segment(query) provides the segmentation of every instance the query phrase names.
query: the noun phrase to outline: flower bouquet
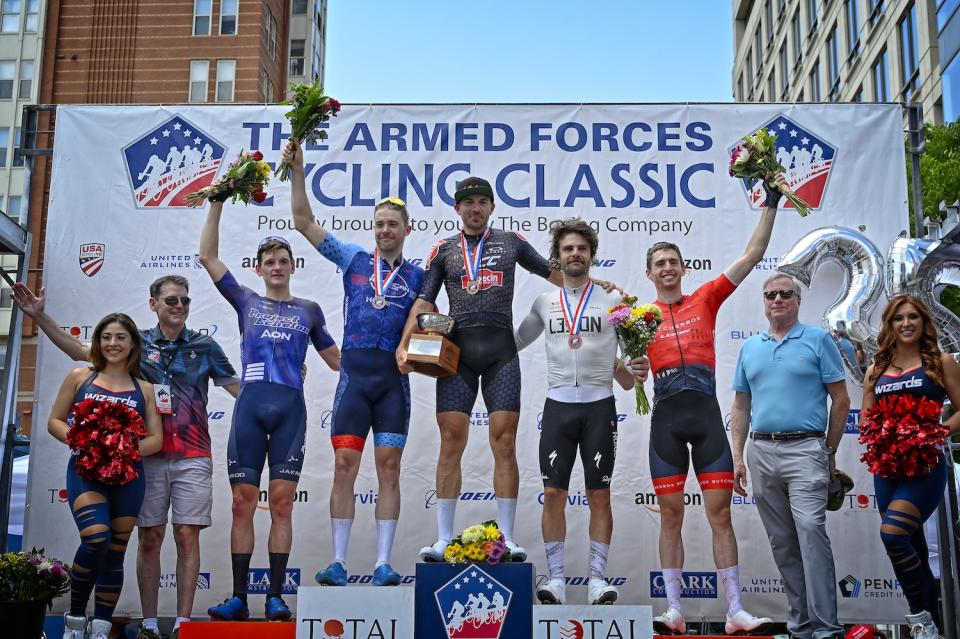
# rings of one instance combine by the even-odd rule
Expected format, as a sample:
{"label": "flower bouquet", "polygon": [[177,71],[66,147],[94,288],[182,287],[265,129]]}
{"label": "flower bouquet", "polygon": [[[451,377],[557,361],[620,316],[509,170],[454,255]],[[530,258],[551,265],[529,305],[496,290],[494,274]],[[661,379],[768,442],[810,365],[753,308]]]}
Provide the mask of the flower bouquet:
{"label": "flower bouquet", "polygon": [[[786,171],[776,158],[776,137],[766,130],[760,129],[753,134],[745,136],[732,151],[728,172],[730,176],[746,180],[749,189],[751,189],[759,179],[771,184],[770,188],[778,188],[770,183],[776,173]],[[783,194],[802,218],[810,213],[810,206],[793,192]]]}
{"label": "flower bouquet", "polygon": [[[340,101],[325,95],[318,80],[312,84],[296,84],[292,85],[293,97],[283,103],[293,106],[285,115],[291,125],[291,131],[290,138],[301,145],[305,142],[314,142],[327,138],[326,131],[318,129],[319,125],[337,115],[341,107]],[[281,181],[288,181],[292,158],[284,157],[280,163],[275,173]]]}
{"label": "flower bouquet", "polygon": [[936,465],[942,453],[940,447],[949,431],[941,422],[942,406],[937,402],[927,398],[911,395],[889,395],[881,398],[861,415],[859,442],[867,447],[860,460],[867,465],[870,472],[881,477],[899,477],[916,478],[926,476]]}
{"label": "flower bouquet", "polygon": [[45,557],[43,549],[34,548],[30,551],[0,553],[0,602],[26,602],[39,601],[49,608],[55,598],[69,592],[69,566],[56,559]]}
{"label": "flower bouquet", "polygon": [[233,204],[240,200],[246,205],[252,200],[258,203],[263,202],[267,196],[264,188],[269,181],[271,170],[270,165],[263,160],[263,154],[259,151],[252,152],[241,151],[236,160],[228,166],[226,172],[212,184],[186,196],[186,201],[190,207],[200,206],[206,200],[218,201],[222,202],[231,196]]}
{"label": "flower bouquet", "polygon": [[505,538],[494,520],[483,523],[471,526],[464,530],[462,534],[453,539],[447,547],[445,553],[446,562],[455,564],[460,563],[487,563],[494,564],[511,561],[511,552],[506,546]]}
{"label": "flower bouquet", "polygon": [[124,404],[88,399],[74,405],[72,411],[72,424],[67,434],[66,443],[76,455],[75,463],[76,471],[82,477],[107,484],[122,485],[138,477],[139,473],[135,463],[141,460],[138,443],[140,439],[146,436],[144,421],[137,411]]}
{"label": "flower bouquet", "polygon": [[[662,320],[660,308],[654,304],[637,305],[638,298],[634,296],[624,296],[621,304],[611,307],[608,311],[608,323],[615,327],[622,355],[628,360],[644,355],[656,332]],[[646,415],[651,411],[644,389],[643,383],[638,380],[635,384],[635,390],[637,411],[638,415]]]}

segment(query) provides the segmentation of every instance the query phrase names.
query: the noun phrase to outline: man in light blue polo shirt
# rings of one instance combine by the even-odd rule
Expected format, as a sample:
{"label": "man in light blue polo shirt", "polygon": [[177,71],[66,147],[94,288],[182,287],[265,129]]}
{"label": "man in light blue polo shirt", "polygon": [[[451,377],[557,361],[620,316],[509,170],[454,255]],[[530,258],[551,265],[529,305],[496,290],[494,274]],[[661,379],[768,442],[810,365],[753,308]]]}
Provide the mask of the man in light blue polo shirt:
{"label": "man in light blue polo shirt", "polygon": [[[787,626],[790,636],[799,639],[824,639],[843,636],[843,628],[838,624],[834,562],[825,524],[829,480],[834,470],[834,456],[846,422],[850,403],[845,384],[841,355],[833,337],[825,330],[799,323],[800,286],[792,277],[778,272],[763,284],[763,302],[770,329],[747,340],[741,348],[732,386],[736,392],[731,414],[734,468],[734,491],[746,496],[747,475],[743,455],[747,432],[753,441],[748,459],[758,511],[770,541],[774,558],[782,576],[790,608]],[[826,399],[830,396],[829,416]]]}

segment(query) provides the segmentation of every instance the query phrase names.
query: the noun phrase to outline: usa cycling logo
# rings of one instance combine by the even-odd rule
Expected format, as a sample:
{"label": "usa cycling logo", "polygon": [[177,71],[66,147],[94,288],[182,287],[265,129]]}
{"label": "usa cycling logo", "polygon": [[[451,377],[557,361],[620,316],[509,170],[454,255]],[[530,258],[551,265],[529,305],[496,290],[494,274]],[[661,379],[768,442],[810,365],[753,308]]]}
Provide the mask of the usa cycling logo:
{"label": "usa cycling logo", "polygon": [[513,592],[479,567],[474,565],[466,568],[447,583],[435,591],[435,598],[447,632],[448,639],[499,639],[509,607]]}
{"label": "usa cycling logo", "polygon": [[104,263],[105,255],[105,245],[102,243],[86,243],[79,246],[79,264],[83,273],[89,277],[95,276],[101,269]]}
{"label": "usa cycling logo", "polygon": [[[783,115],[779,115],[764,126],[777,140],[776,158],[781,165],[785,167],[784,177],[791,189],[813,209],[817,209],[821,207],[837,149],[808,129],[800,126]],[[747,190],[748,200],[753,208],[762,208],[766,197],[762,183],[757,182],[752,189]],[[792,208],[789,202],[782,202],[780,206]],[[744,187],[747,188],[747,181],[743,180]]]}
{"label": "usa cycling logo", "polygon": [[176,115],[123,148],[124,159],[135,202],[136,208],[182,208],[187,206],[185,195],[210,185],[216,176],[226,150],[225,146],[181,116]]}

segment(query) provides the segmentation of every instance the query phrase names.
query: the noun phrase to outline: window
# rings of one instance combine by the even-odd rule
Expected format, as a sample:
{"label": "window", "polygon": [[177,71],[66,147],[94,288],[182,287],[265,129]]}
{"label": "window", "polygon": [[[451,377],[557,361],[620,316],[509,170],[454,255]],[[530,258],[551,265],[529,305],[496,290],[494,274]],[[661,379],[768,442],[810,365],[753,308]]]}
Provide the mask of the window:
{"label": "window", "polygon": [[956,55],[947,67],[942,76],[944,119],[946,123],[953,122],[960,118],[960,55]]}
{"label": "window", "polygon": [[322,63],[320,55],[320,51],[318,47],[314,47],[313,53],[313,57],[312,78],[314,81],[322,75]]}
{"label": "window", "polygon": [[871,26],[875,24],[884,11],[884,0],[868,0],[869,20]]}
{"label": "window", "polygon": [[10,131],[9,127],[0,127],[0,167],[7,167],[7,161],[8,149],[10,141]]}
{"label": "window", "polygon": [[901,78],[903,86],[901,93],[904,99],[912,98],[919,85],[919,76],[915,5],[911,3],[898,25],[901,68]]}
{"label": "window", "polygon": [[752,50],[747,53],[747,66],[746,87],[748,96],[752,96],[753,90],[754,69],[753,62],[753,52]]}
{"label": "window", "polygon": [[0,99],[11,99],[13,96],[13,90],[15,74],[15,61],[0,61]]}
{"label": "window", "polygon": [[817,25],[817,0],[807,0],[808,26],[808,35],[812,37],[814,35],[814,31]]}
{"label": "window", "polygon": [[264,32],[267,39],[267,50],[271,58],[276,59],[278,52],[277,40],[278,28],[276,20],[269,7],[265,5]]}
{"label": "window", "polygon": [[220,5],[220,35],[236,35],[237,31],[237,22],[238,0],[221,0]]}
{"label": "window", "polygon": [[767,96],[767,102],[776,102],[776,77],[775,68],[771,70],[771,71],[768,77]]}
{"label": "window", "polygon": [[21,0],[3,0],[0,3],[0,32],[5,33],[18,33],[20,29]]}
{"label": "window", "polygon": [[828,83],[830,87],[829,94],[830,100],[834,101],[839,97],[840,83],[839,55],[838,30],[835,23],[828,36],[827,44],[828,64]]}
{"label": "window", "polygon": [[188,100],[190,102],[206,102],[207,100],[209,69],[209,62],[205,60],[194,60],[190,62],[190,82]]}
{"label": "window", "polygon": [[15,127],[14,146],[12,163],[11,166],[16,167],[22,167],[24,164],[24,159],[23,155],[17,152],[17,148],[19,148],[21,144],[21,127]]}
{"label": "window", "polygon": [[859,34],[860,29],[858,9],[857,7],[859,0],[846,0],[847,36],[848,47],[849,47],[848,59],[852,61],[859,55],[859,45],[860,47]]}
{"label": "window", "polygon": [[21,196],[16,196],[10,195],[8,199],[7,213],[10,218],[16,220],[20,220],[21,210]]}
{"label": "window", "polygon": [[[13,307],[12,296],[12,289],[4,283],[0,292],[0,309],[9,309]],[[0,370],[2,370],[5,364],[6,347],[4,347],[2,355],[0,355],[3,359],[0,359]]]}
{"label": "window", "polygon": [[786,10],[786,0],[778,0],[778,11],[781,17],[783,16]]}
{"label": "window", "polygon": [[27,0],[24,31],[30,33],[34,33],[38,31],[39,8],[39,0]]}
{"label": "window", "polygon": [[773,15],[773,0],[766,0],[765,10],[768,41],[772,41],[774,37],[775,33]]}
{"label": "window", "polygon": [[273,93],[272,83],[266,68],[261,68],[260,75],[260,99],[262,103],[272,103]]}
{"label": "window", "polygon": [[937,10],[937,21],[938,31],[942,31],[946,24],[960,5],[960,0],[940,0],[942,2]]}
{"label": "window", "polygon": [[874,101],[879,102],[888,102],[889,96],[887,81],[887,51],[885,47],[878,56],[872,68],[872,74],[874,89]]}
{"label": "window", "polygon": [[206,36],[210,35],[210,30],[212,15],[212,0],[194,0],[194,11],[193,36]]}
{"label": "window", "polygon": [[811,101],[814,102],[820,102],[821,100],[820,73],[819,68],[819,62],[817,62],[812,69],[809,76],[810,81]]}
{"label": "window", "polygon": [[758,72],[763,68],[763,56],[762,54],[763,50],[761,32],[762,34],[762,25],[758,22],[754,40],[754,54],[756,57],[756,67]]}
{"label": "window", "polygon": [[305,41],[302,39],[294,39],[290,41],[290,59],[289,74],[292,76],[304,76],[304,69]]}
{"label": "window", "polygon": [[292,15],[305,15],[307,11],[308,0],[293,0],[292,5]]}
{"label": "window", "polygon": [[859,103],[863,102],[863,87],[861,84],[853,96],[851,101],[855,103]]}
{"label": "window", "polygon": [[779,52],[779,57],[780,59],[779,64],[781,76],[781,95],[785,95],[787,93],[789,85],[789,79],[787,57],[788,59],[786,42],[784,42]]}
{"label": "window", "polygon": [[217,60],[217,67],[216,90],[216,101],[221,102],[226,102],[233,101],[234,97],[234,91],[236,64],[236,60]]}
{"label": "window", "polygon": [[34,60],[22,60],[20,64],[19,92],[18,95],[19,99],[30,99],[31,96],[32,82],[34,70]]}
{"label": "window", "polygon": [[0,211],[4,211],[5,213],[5,210],[3,206],[4,200],[4,196],[2,195],[0,195]]}
{"label": "window", "polygon": [[745,98],[744,87],[744,81],[743,74],[741,74],[738,79],[737,86],[737,93],[735,97],[737,101],[743,102]]}
{"label": "window", "polygon": [[792,20],[792,28],[794,55],[794,66],[797,67],[801,64],[803,55],[803,43],[800,22],[800,15],[798,9],[794,14]]}

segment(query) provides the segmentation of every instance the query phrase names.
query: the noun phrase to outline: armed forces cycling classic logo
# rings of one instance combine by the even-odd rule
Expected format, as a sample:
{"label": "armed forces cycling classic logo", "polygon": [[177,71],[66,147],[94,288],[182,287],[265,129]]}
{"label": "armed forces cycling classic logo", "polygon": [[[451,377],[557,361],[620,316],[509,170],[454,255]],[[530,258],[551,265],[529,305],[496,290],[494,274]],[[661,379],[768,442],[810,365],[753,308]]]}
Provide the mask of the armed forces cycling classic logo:
{"label": "armed forces cycling classic logo", "polygon": [[164,208],[187,207],[185,195],[210,185],[216,176],[226,150],[225,146],[178,114],[132,142],[123,149],[124,159],[137,208]]}
{"label": "armed forces cycling classic logo", "polygon": [[[811,131],[798,125],[784,116],[781,114],[762,127],[777,138],[776,158],[781,165],[785,167],[784,176],[790,188],[814,210],[821,207],[837,149]],[[747,181],[742,179],[751,207],[760,209],[766,198],[762,183],[758,182],[750,190],[747,186]],[[783,202],[782,207],[792,206],[787,202]],[[733,151],[734,146],[727,150]]]}
{"label": "armed forces cycling classic logo", "polygon": [[476,565],[467,567],[455,577],[435,591],[435,596],[449,639],[499,639],[509,607],[513,592]]}

